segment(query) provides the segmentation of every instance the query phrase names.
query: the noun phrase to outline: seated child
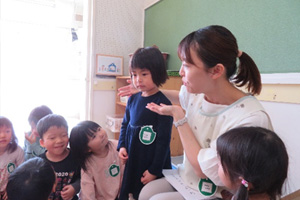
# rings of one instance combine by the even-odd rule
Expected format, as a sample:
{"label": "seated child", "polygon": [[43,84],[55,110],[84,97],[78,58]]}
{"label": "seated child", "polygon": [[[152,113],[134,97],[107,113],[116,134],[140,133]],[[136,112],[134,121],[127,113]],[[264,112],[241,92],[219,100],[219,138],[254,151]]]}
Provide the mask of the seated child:
{"label": "seated child", "polygon": [[38,132],[37,134],[36,126],[39,120],[45,116],[49,114],[52,114],[52,111],[47,106],[44,105],[37,107],[32,110],[28,118],[28,121],[31,127],[31,131],[27,133],[25,133],[25,140],[24,144],[25,160],[38,156],[43,153],[45,152],[45,148],[41,147],[40,144],[40,140]]}
{"label": "seated child", "polygon": [[72,151],[76,156],[77,160],[80,164],[81,168],[81,187],[80,198],[84,200],[107,199],[117,199],[119,194],[122,180],[124,167],[119,159],[117,149],[116,151],[118,140],[109,140],[107,135],[104,129],[96,123],[91,121],[83,121],[78,124],[71,130],[70,139],[70,146]]}
{"label": "seated child", "polygon": [[49,194],[55,190],[55,182],[56,178],[55,173],[50,163],[39,157],[35,157],[25,162],[18,167],[10,176],[8,180],[7,189],[7,195],[9,200],[19,200],[21,196],[23,200],[48,200]]}
{"label": "seated child", "polygon": [[67,147],[69,141],[68,134],[68,126],[66,121],[61,115],[51,114],[46,116],[39,121],[37,125],[37,130],[39,134],[40,138],[40,142],[41,146],[46,148],[46,152],[40,156],[49,162],[53,167],[56,173],[57,181],[56,191],[50,194],[49,199],[68,199],[77,200],[78,198],[76,194],[80,191],[80,167],[75,162],[71,152]]}
{"label": "seated child", "polygon": [[217,151],[220,161],[218,173],[224,185],[234,193],[232,200],[263,199],[280,199],[281,192],[284,181],[287,177],[288,167],[288,155],[284,144],[277,134],[269,130],[258,127],[242,127],[229,130],[217,139]]}
{"label": "seated child", "polygon": [[7,198],[6,191],[6,187],[9,175],[24,161],[24,153],[22,149],[17,143],[17,138],[14,131],[13,126],[11,122],[8,118],[1,116],[0,117],[0,200],[6,200]]}

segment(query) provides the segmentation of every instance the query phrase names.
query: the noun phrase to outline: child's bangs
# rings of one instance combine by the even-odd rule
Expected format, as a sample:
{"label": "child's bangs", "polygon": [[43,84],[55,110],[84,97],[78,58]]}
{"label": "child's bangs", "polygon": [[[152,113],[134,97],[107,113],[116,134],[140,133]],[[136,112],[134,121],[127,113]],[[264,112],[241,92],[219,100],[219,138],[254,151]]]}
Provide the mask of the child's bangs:
{"label": "child's bangs", "polygon": [[95,132],[97,132],[93,130],[95,129],[87,129],[86,134],[87,136],[91,137],[95,136]]}
{"label": "child's bangs", "polygon": [[98,128],[100,127],[101,129],[101,126],[97,126],[99,125],[95,126],[97,125],[93,126],[87,129],[86,134],[90,137],[91,137],[95,136],[95,132],[96,133]]}
{"label": "child's bangs", "polygon": [[0,118],[0,125],[1,129],[3,127],[9,128],[12,128],[12,123],[5,118]]}

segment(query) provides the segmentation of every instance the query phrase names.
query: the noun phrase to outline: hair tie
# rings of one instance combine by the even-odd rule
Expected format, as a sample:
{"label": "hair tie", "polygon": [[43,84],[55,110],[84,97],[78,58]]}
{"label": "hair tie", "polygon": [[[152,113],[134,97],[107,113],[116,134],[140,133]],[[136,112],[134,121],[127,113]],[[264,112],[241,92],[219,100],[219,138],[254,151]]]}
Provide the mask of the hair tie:
{"label": "hair tie", "polygon": [[238,50],[238,54],[237,57],[240,58],[243,53],[241,50]]}
{"label": "hair tie", "polygon": [[248,188],[249,184],[248,183],[245,179],[242,179],[241,183],[247,188]]}

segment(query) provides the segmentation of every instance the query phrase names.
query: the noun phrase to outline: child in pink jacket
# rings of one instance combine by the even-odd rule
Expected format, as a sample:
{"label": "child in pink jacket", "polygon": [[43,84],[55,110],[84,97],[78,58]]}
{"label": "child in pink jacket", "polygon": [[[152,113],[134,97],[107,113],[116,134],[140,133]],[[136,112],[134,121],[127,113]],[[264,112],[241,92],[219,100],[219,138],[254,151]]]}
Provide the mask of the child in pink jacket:
{"label": "child in pink jacket", "polygon": [[72,129],[70,137],[70,147],[81,167],[81,187],[80,198],[86,200],[114,199],[118,198],[123,175],[124,166],[122,165],[118,155],[117,146],[118,140],[109,140],[107,135],[104,129],[96,123],[91,121],[83,121],[78,124]]}

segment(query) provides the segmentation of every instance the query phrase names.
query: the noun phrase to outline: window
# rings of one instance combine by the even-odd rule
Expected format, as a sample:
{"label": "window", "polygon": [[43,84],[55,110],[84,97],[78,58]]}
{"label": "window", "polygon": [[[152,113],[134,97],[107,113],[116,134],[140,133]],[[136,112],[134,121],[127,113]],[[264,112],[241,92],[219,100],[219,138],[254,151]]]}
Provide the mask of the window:
{"label": "window", "polygon": [[68,122],[70,129],[80,120],[85,119],[86,97],[86,69],[84,57],[86,46],[86,40],[82,36],[84,31],[84,27],[82,19],[83,9],[82,4],[83,0],[1,0],[0,5],[1,11],[0,48],[0,115],[7,117],[12,121],[16,133],[19,140],[19,145],[23,147],[24,141],[24,132],[30,130],[27,119],[30,112],[33,108],[42,105],[46,105],[55,113],[64,116]]}

